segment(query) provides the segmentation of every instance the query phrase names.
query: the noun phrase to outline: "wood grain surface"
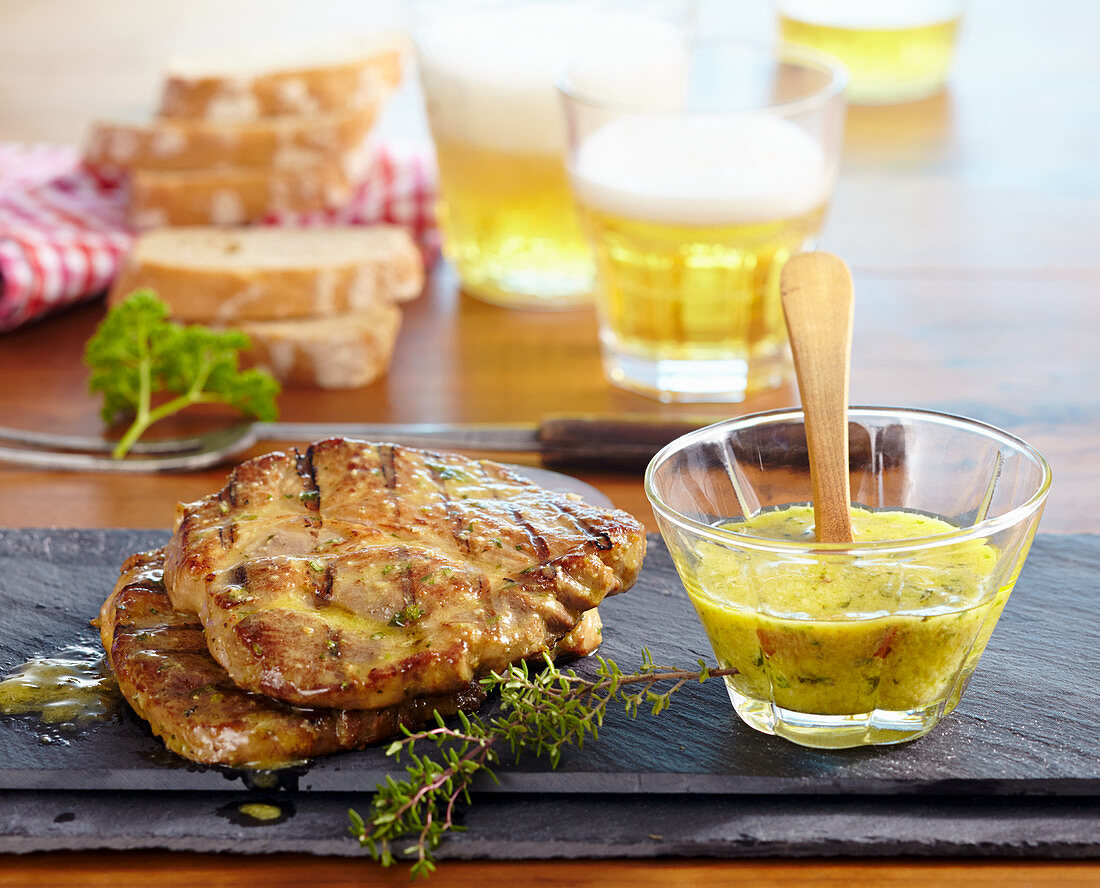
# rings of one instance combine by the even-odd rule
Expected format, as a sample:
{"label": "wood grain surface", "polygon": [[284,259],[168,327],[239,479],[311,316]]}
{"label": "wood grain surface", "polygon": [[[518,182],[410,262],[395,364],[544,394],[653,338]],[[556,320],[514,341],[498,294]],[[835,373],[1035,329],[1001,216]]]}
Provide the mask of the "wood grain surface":
{"label": "wood grain surface", "polygon": [[[1097,866],[1088,862],[1012,862],[948,863],[901,860],[845,862],[816,860],[796,861],[653,861],[616,862],[552,861],[503,862],[490,865],[451,861],[424,883],[432,888],[514,888],[520,886],[570,886],[574,888],[668,888],[699,885],[714,888],[843,888],[888,885],[892,888],[945,888],[962,884],[970,888],[1000,888],[1005,885],[1054,886],[1061,888],[1095,888]],[[66,853],[28,857],[16,871],[9,867],[0,873],[1,888],[51,888],[68,885],[77,873],[84,888],[113,888],[120,885],[154,885],[158,888],[256,888],[299,888],[305,884],[347,888],[410,885],[406,867],[383,871],[370,862],[309,858],[307,867],[298,856],[285,855],[262,859],[209,855],[134,852],[114,855]]]}
{"label": "wood grain surface", "polygon": [[[1043,451],[1054,469],[1054,483],[1041,531],[1100,533],[1100,401],[1100,348],[1100,56],[1095,51],[1100,5],[1087,0],[973,0],[967,5],[956,75],[948,92],[913,105],[850,110],[840,182],[821,246],[843,257],[853,268],[857,297],[851,388],[852,403],[922,406],[970,415],[1019,434]],[[452,274],[441,267],[423,297],[410,307],[389,377],[356,393],[287,392],[280,401],[287,420],[457,421],[524,420],[555,411],[678,412],[608,386],[601,377],[591,311],[539,314],[495,309],[458,294]],[[204,1],[185,5],[9,0],[0,4],[0,139],[78,138],[94,114],[139,100],[171,39],[235,32],[215,26],[227,5]],[[779,860],[446,863],[432,885],[663,886],[1013,885],[1074,887],[1100,884],[1100,863]],[[87,886],[407,885],[405,871],[385,872],[364,860],[162,853],[47,854],[2,858],[0,886],[69,886],[76,875]],[[224,472],[140,478],[35,472],[0,465],[0,526],[165,527],[176,503],[219,488]],[[0,338],[0,424],[59,431],[97,432],[97,406],[86,394],[80,352],[103,309],[93,303]],[[270,5],[244,1],[233,15],[263,16],[265,38],[281,19],[288,34],[308,15],[333,23],[346,13],[365,17],[360,3],[279,4],[282,17]],[[582,472],[582,477],[654,527],[638,476]],[[704,3],[704,19],[724,33],[745,33],[745,21],[761,22],[761,3]],[[790,387],[732,408],[702,408],[715,416],[794,404]],[[200,417],[168,424],[165,435],[192,427]]]}

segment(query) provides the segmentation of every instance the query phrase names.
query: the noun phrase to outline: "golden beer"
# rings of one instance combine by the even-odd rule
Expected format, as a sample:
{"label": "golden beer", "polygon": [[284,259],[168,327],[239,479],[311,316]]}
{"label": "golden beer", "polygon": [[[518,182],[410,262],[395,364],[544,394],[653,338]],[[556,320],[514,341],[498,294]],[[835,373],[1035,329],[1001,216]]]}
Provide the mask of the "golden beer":
{"label": "golden beer", "polygon": [[[779,275],[786,258],[799,251],[819,230],[826,210],[823,204],[790,218],[724,225],[676,225],[629,218],[601,212],[581,204],[582,215],[595,245],[602,289],[599,305],[605,352],[617,356],[608,371],[614,381],[631,385],[631,365],[649,364],[659,369],[651,391],[680,390],[691,400],[706,400],[708,395],[724,396],[732,388],[742,388],[745,395],[782,385],[788,374],[786,334],[779,296]],[[718,391],[708,391],[718,382]]]}
{"label": "golden beer", "polygon": [[555,84],[574,53],[605,48],[611,39],[633,39],[648,57],[683,44],[683,30],[672,23],[633,12],[628,4],[589,1],[484,3],[451,1],[424,5],[441,7],[445,14],[430,18],[417,33],[419,69],[439,165],[439,213],[445,253],[455,266],[466,291],[502,305],[557,307],[590,301],[596,273],[591,251],[585,242],[567,182],[564,161],[566,141],[563,113]]}
{"label": "golden beer", "polygon": [[737,401],[756,391],[777,387],[789,378],[790,362],[779,294],[779,274],[786,259],[814,238],[822,223],[833,174],[820,143],[800,126],[778,116],[753,113],[727,116],[624,116],[597,127],[577,148],[570,170],[582,217],[596,253],[600,284],[597,298],[605,372],[617,385],[670,401]]}
{"label": "golden beer", "polygon": [[499,304],[527,303],[531,297],[568,303],[590,296],[594,272],[591,251],[580,227],[560,153],[515,153],[460,142],[441,136],[436,138],[441,197],[437,209],[447,256],[454,265],[467,291]]}
{"label": "golden beer", "polygon": [[780,6],[780,34],[786,42],[811,47],[839,58],[849,70],[848,100],[854,103],[876,104],[916,100],[933,94],[944,86],[950,71],[960,16],[958,3],[941,0],[903,0],[899,5],[860,3],[854,5],[850,0],[789,0]]}

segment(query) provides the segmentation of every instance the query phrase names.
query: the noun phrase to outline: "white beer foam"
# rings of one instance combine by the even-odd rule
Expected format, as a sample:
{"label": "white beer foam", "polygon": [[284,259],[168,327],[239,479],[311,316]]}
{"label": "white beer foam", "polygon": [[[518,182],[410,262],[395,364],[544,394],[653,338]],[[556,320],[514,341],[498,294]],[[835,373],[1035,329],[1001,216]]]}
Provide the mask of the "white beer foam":
{"label": "white beer foam", "polygon": [[[583,5],[536,3],[469,11],[430,22],[418,36],[420,74],[432,129],[437,139],[452,139],[508,152],[565,153],[564,118],[556,83],[577,58],[625,45],[640,57],[654,59],[683,51],[683,32],[671,23],[641,15],[588,8]],[[636,87],[643,95],[616,98],[646,100],[641,83]]]}
{"label": "white beer foam", "polygon": [[760,222],[790,218],[814,209],[826,202],[833,180],[822,149],[812,137],[792,122],[771,115],[747,114],[735,116],[636,116],[616,118],[590,134],[580,146],[572,164],[573,183],[579,200],[593,209],[638,220],[685,225],[715,225]]}
{"label": "white beer foam", "polygon": [[960,14],[961,5],[959,0],[872,0],[781,0],[780,9],[781,15],[803,22],[820,25],[852,29],[870,29],[893,30],[927,26],[952,20]]}

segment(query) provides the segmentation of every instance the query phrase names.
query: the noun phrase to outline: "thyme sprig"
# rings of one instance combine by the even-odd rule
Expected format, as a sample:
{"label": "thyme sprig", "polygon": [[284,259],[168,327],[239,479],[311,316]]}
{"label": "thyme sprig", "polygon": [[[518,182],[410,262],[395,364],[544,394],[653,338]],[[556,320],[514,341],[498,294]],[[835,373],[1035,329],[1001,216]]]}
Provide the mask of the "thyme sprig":
{"label": "thyme sprig", "polygon": [[[575,745],[580,749],[588,738],[596,740],[609,704],[620,702],[631,719],[646,705],[655,716],[669,707],[671,695],[688,683],[735,674],[737,669],[711,669],[700,659],[698,671],[687,671],[654,665],[649,650],[643,650],[641,667],[633,674],[625,674],[615,662],[598,656],[595,677],[591,679],[557,668],[547,654],[542,671],[533,671],[524,661],[480,680],[485,692],[500,692],[499,714],[488,720],[459,711],[457,727],[449,727],[437,712],[434,727],[415,732],[403,727],[404,737],[391,743],[385,752],[397,761],[407,754],[406,779],[395,780],[391,775],[379,786],[371,805],[369,821],[350,809],[351,833],[385,867],[401,860],[412,860],[411,876],[427,876],[435,870],[434,852],[448,832],[465,829],[454,820],[458,803],[470,803],[470,785],[481,774],[499,783],[495,770],[506,748],[514,762],[525,752],[547,758],[552,768],[558,767],[563,747]],[[417,753],[417,743],[430,745],[435,755]],[[410,838],[412,843],[395,851],[395,843]],[[673,682],[664,692],[658,692],[654,685]]]}

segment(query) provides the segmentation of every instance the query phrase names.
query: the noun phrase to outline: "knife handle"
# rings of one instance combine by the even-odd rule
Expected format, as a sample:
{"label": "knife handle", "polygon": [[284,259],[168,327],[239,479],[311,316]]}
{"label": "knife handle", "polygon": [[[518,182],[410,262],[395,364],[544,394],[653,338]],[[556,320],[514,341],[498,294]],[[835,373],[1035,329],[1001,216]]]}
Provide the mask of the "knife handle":
{"label": "knife handle", "polygon": [[655,454],[668,443],[686,433],[721,419],[703,416],[673,419],[642,414],[627,414],[615,417],[592,415],[548,415],[539,423],[537,434],[542,460],[546,465],[569,466],[585,465],[632,470],[644,468]]}

